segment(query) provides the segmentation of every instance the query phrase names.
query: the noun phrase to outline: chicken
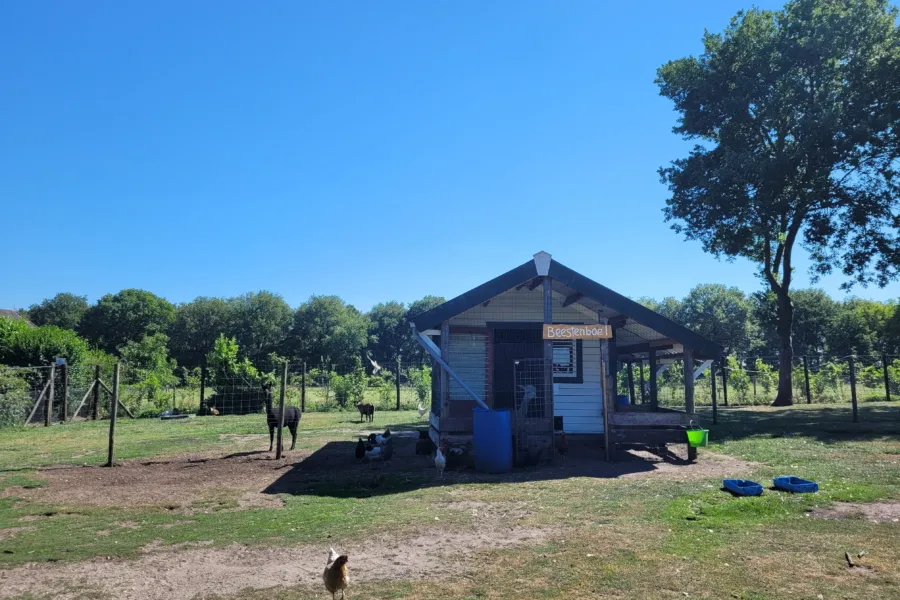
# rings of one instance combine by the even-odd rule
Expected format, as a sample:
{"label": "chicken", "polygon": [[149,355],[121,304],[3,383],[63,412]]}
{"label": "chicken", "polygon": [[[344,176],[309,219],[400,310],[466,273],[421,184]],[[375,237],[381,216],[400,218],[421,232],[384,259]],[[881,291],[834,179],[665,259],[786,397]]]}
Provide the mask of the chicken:
{"label": "chicken", "polygon": [[383,461],[388,461],[391,459],[393,452],[393,442],[391,438],[389,438],[388,441],[382,449],[381,456]]}
{"label": "chicken", "polygon": [[443,473],[447,463],[446,458],[443,452],[446,448],[442,444],[437,450],[435,455],[434,462],[440,479],[443,477]]}
{"label": "chicken", "polygon": [[360,459],[364,458],[366,450],[366,446],[362,439],[363,438],[359,438],[357,444],[355,448],[355,455],[356,459]]}
{"label": "chicken", "polygon": [[367,446],[364,454],[367,460],[373,460],[381,458],[382,447],[378,446],[374,446],[374,448],[371,444]]}
{"label": "chicken", "polygon": [[[374,441],[377,445],[382,446],[384,445],[391,439],[392,435],[389,429],[386,429],[383,434],[375,434]],[[370,435],[370,441],[372,438],[371,433]]]}
{"label": "chicken", "polygon": [[569,445],[566,434],[564,431],[561,434],[560,438],[556,440],[556,448],[561,456],[566,457],[569,449]]}
{"label": "chicken", "polygon": [[423,417],[428,413],[428,409],[424,407],[421,403],[418,403],[417,410],[419,417]]}
{"label": "chicken", "polygon": [[341,590],[341,599],[344,599],[344,590],[349,586],[349,577],[347,564],[348,560],[348,555],[340,555],[331,547],[327,560],[325,569],[323,573],[323,580],[327,591],[331,593],[333,600],[338,590]]}
{"label": "chicken", "polygon": [[209,411],[211,415],[217,416],[221,413],[214,407],[210,407],[210,409]]}

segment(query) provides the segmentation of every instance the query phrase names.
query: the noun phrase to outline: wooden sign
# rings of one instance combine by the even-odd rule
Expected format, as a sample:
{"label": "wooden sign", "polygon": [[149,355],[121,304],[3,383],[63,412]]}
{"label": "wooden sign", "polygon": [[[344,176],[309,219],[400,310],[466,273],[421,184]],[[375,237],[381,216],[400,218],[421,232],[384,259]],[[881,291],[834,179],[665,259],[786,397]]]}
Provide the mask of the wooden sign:
{"label": "wooden sign", "polygon": [[585,325],[545,324],[543,327],[543,339],[548,340],[593,340],[608,339],[612,338],[612,329],[610,325],[597,324]]}

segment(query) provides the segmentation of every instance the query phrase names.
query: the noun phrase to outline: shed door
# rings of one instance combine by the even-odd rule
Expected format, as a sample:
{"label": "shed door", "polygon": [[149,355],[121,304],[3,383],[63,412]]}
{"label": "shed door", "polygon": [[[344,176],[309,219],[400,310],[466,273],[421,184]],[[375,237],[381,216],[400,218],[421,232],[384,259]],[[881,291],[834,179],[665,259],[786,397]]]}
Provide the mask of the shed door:
{"label": "shed door", "polygon": [[[452,368],[480,398],[486,401],[487,379],[487,334],[475,333],[451,333],[449,346],[450,358],[449,364]],[[454,418],[472,418],[472,408],[477,405],[455,379],[450,378],[450,416]]]}

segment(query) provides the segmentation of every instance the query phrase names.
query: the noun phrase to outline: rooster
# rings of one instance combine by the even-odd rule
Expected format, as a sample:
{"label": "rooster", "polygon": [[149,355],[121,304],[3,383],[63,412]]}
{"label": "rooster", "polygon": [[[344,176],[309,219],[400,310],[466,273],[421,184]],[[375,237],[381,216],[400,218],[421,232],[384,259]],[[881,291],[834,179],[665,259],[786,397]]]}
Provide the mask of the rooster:
{"label": "rooster", "polygon": [[373,460],[381,458],[382,447],[378,446],[373,447],[370,443],[366,448],[364,455],[368,460]]}
{"label": "rooster", "polygon": [[446,457],[442,451],[445,450],[445,446],[441,445],[437,450],[435,455],[434,462],[440,479],[443,477],[443,473],[447,463]]}
{"label": "rooster", "polygon": [[424,407],[421,403],[418,403],[417,411],[420,418],[425,416],[428,412],[428,409]]}
{"label": "rooster", "polygon": [[344,596],[344,590],[349,586],[349,577],[347,564],[348,560],[348,555],[339,555],[331,547],[327,560],[325,569],[323,573],[323,580],[327,591],[331,593],[334,600],[337,591],[341,590],[341,599],[343,600]]}
{"label": "rooster", "polygon": [[569,445],[566,434],[563,430],[560,437],[556,442],[556,448],[560,455],[565,458],[568,455]]}

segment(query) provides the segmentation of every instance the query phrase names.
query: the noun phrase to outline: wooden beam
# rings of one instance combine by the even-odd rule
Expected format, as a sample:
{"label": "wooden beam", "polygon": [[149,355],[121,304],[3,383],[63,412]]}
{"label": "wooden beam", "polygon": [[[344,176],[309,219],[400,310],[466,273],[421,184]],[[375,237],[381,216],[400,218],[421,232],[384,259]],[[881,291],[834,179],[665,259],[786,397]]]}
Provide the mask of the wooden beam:
{"label": "wooden beam", "polygon": [[684,352],[684,364],[683,362],[684,372],[685,400],[685,411],[688,413],[694,413],[694,366],[693,353],[690,348],[685,347]]}
{"label": "wooden beam", "polygon": [[534,278],[528,288],[529,291],[533,291],[539,286],[542,284],[542,278]]}
{"label": "wooden beam", "polygon": [[620,315],[609,319],[609,324],[615,328],[624,327],[627,323],[628,319],[627,315]]}
{"label": "wooden beam", "polygon": [[486,307],[490,304],[491,300],[492,299],[489,299],[481,304],[482,307]]}
{"label": "wooden beam", "polygon": [[650,348],[648,357],[649,361],[649,375],[650,379],[649,383],[650,391],[650,398],[651,410],[656,411],[658,408],[658,380],[656,370],[656,357],[654,348]]}
{"label": "wooden beam", "polygon": [[661,340],[657,342],[649,342],[618,347],[620,354],[632,354],[636,353],[649,352],[651,348],[657,350],[657,351],[670,350],[674,348],[675,342],[671,340]]}
{"label": "wooden beam", "polygon": [[572,295],[567,297],[566,297],[562,304],[563,307],[567,307],[575,303],[584,298],[584,295],[580,293],[576,293]]}

